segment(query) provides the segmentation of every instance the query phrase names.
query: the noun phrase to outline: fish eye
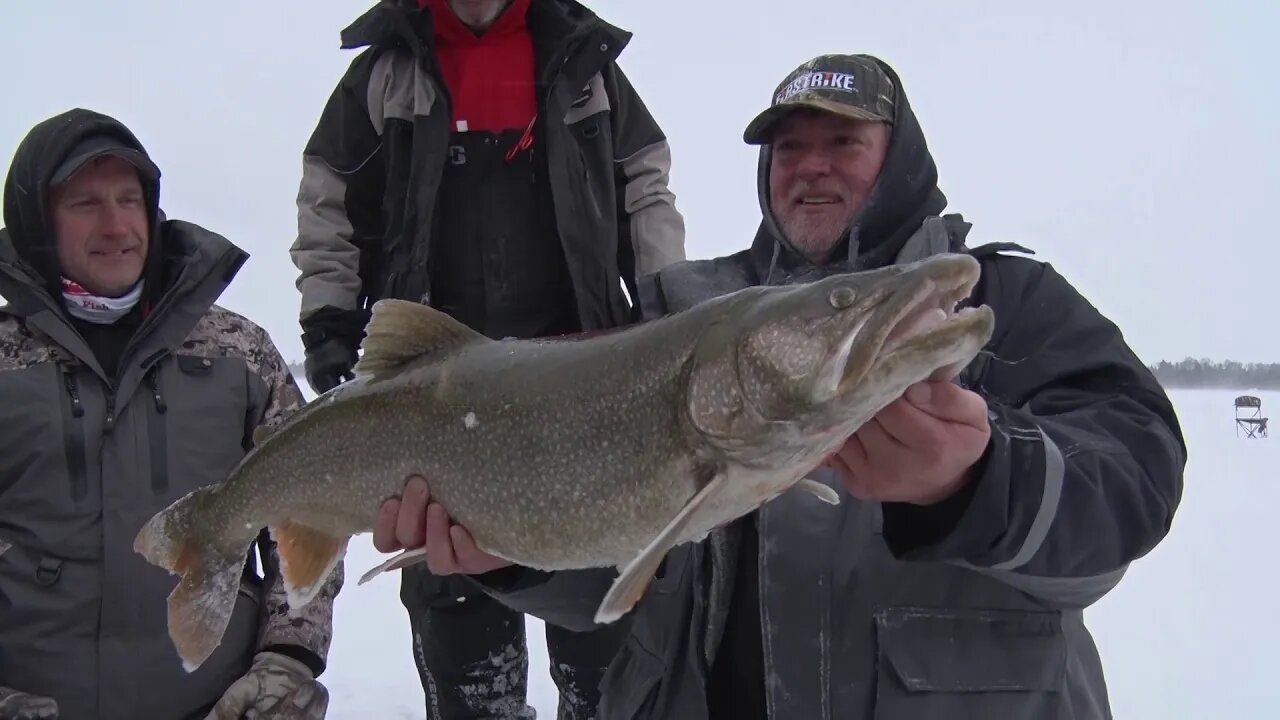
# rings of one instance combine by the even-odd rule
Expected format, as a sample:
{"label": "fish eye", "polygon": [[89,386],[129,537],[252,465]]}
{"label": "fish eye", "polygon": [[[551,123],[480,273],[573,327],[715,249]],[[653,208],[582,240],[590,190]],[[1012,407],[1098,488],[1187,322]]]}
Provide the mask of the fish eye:
{"label": "fish eye", "polygon": [[856,294],[852,288],[846,286],[833,289],[829,296],[829,301],[832,307],[839,310],[848,308],[852,306],[856,298]]}

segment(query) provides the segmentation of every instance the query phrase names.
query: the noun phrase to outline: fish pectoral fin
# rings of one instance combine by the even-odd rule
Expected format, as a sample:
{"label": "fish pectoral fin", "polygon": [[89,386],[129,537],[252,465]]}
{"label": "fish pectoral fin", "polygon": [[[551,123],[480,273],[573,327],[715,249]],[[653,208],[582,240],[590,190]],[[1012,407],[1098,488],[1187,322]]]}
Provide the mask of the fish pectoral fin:
{"label": "fish pectoral fin", "polygon": [[357,584],[362,585],[382,573],[402,569],[426,560],[425,547],[403,551],[368,571],[362,575]]}
{"label": "fish pectoral fin", "polygon": [[375,302],[366,330],[366,336],[361,345],[362,355],[352,370],[356,376],[370,376],[399,367],[426,354],[456,347],[473,342],[488,341],[486,337],[441,311],[417,302],[389,298]]}
{"label": "fish pectoral fin", "polygon": [[604,597],[594,617],[596,623],[605,624],[614,622],[630,611],[641,598],[657,571],[662,560],[675,544],[684,531],[698,515],[699,509],[703,507],[709,498],[724,490],[728,486],[725,473],[719,473],[702,488],[649,544],[644,550],[627,564]]}
{"label": "fish pectoral fin", "polygon": [[840,499],[835,490],[824,484],[808,478],[803,478],[794,485],[795,489],[809,493],[815,496],[821,501],[830,505],[839,505]]}
{"label": "fish pectoral fin", "polygon": [[338,537],[295,521],[287,521],[279,525],[270,526],[268,530],[277,547],[284,584],[290,609],[295,611],[303,607],[313,599],[340,560],[344,557],[349,537]]}

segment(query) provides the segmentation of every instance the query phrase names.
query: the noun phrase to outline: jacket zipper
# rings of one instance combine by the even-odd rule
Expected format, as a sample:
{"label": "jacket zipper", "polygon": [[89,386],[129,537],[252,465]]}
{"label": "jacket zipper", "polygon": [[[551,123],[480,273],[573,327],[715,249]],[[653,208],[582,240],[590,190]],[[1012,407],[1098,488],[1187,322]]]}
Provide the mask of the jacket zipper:
{"label": "jacket zipper", "polygon": [[169,487],[167,441],[167,424],[166,419],[167,405],[162,390],[162,384],[159,377],[161,364],[157,362],[165,352],[161,351],[144,361],[143,366],[151,365],[146,369],[145,382],[153,398],[148,411],[148,426],[149,454],[152,491],[157,495],[162,495],[168,492]]}
{"label": "jacket zipper", "polygon": [[64,423],[66,430],[64,437],[64,448],[68,471],[71,495],[74,501],[83,500],[87,494],[87,472],[85,431],[83,417],[85,413],[75,375],[75,365],[64,362],[61,367],[65,389],[70,399],[69,406],[64,405]]}

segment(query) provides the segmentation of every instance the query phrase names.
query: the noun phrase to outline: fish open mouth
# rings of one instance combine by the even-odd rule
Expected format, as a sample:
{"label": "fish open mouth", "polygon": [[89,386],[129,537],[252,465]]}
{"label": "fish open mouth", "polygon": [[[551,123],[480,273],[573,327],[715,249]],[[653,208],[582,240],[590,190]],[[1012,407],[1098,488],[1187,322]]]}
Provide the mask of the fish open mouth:
{"label": "fish open mouth", "polygon": [[[889,317],[878,318],[879,323],[870,323],[875,329],[859,343],[855,343],[845,365],[845,372],[840,384],[842,392],[855,387],[873,368],[896,355],[909,352],[930,343],[937,335],[963,337],[965,328],[975,322],[982,322],[989,309],[973,307],[957,308],[959,304],[969,297],[978,279],[977,272],[955,272],[924,277],[898,292],[878,310]],[[961,369],[963,362],[951,362],[934,369],[928,377],[932,380],[944,380],[954,376]]]}
{"label": "fish open mouth", "polygon": [[902,347],[931,330],[945,324],[957,322],[977,309],[970,307],[957,309],[957,305],[968,297],[972,287],[970,282],[957,287],[940,287],[934,280],[925,280],[925,286],[919,290],[916,297],[902,308],[891,324],[892,328],[884,340],[879,353],[882,357]]}

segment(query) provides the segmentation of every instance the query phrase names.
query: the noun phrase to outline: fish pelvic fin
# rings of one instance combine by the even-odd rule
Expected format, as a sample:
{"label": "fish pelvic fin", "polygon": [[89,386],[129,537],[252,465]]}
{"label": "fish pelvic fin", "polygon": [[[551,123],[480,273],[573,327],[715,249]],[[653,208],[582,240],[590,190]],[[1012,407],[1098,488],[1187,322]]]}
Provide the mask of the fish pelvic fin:
{"label": "fish pelvic fin", "polygon": [[794,487],[797,490],[808,493],[816,497],[823,502],[830,505],[840,505],[840,499],[838,493],[830,487],[824,484],[809,478],[801,478]]}
{"label": "fish pelvic fin", "polygon": [[352,370],[358,376],[374,376],[400,367],[424,355],[449,349],[473,342],[489,341],[486,337],[442,312],[418,302],[389,298],[375,302],[366,330],[366,336],[361,345],[362,355]]}
{"label": "fish pelvic fin", "polygon": [[151,518],[136,535],[133,547],[146,561],[181,577],[168,598],[168,628],[170,637],[186,671],[191,673],[200,666],[220,644],[234,609],[247,554],[254,539],[252,534],[223,546],[208,542],[194,530],[201,525],[203,512],[214,491],[214,487],[204,487],[191,492]]}
{"label": "fish pelvic fin", "polygon": [[426,562],[425,546],[403,551],[366,572],[359,579],[357,585],[362,585],[371,580],[379,574],[405,568],[421,562]]}
{"label": "fish pelvic fin", "polygon": [[699,514],[699,510],[707,503],[708,499],[725,490],[727,486],[727,477],[725,473],[719,473],[688,501],[682,509],[650,543],[644,550],[627,564],[604,597],[595,614],[594,621],[599,624],[608,624],[616,621],[632,609],[639,602],[665,556],[675,545],[683,532]]}
{"label": "fish pelvic fin", "polygon": [[268,530],[276,545],[280,560],[282,578],[290,609],[295,611],[305,606],[314,598],[339,562],[344,558],[350,536],[336,536],[295,521],[286,521],[280,524],[269,526]]}

